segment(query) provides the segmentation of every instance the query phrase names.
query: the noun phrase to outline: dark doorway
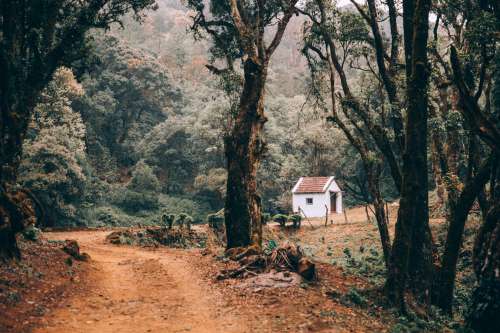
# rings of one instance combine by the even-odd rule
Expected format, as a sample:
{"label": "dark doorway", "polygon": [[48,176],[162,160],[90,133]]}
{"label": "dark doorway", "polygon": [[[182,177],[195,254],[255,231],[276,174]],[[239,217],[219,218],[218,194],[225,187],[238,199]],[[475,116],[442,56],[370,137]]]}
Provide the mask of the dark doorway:
{"label": "dark doorway", "polygon": [[336,213],[336,205],[337,193],[331,192],[330,195],[330,205],[331,209],[329,210],[333,213]]}

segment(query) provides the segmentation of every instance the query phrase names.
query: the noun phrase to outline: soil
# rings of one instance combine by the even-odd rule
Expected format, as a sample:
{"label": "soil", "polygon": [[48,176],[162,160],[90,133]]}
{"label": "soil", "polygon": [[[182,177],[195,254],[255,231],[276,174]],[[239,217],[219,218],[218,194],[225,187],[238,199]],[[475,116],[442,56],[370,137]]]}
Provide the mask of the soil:
{"label": "soil", "polygon": [[[1,326],[6,321],[0,318],[0,327],[8,327],[7,332],[63,333],[122,332],[329,332],[387,332],[395,321],[394,315],[370,300],[378,298],[379,292],[363,277],[346,274],[341,267],[327,263],[331,256],[323,255],[329,243],[341,252],[343,243],[367,243],[366,235],[376,231],[376,227],[367,222],[364,208],[358,222],[353,211],[347,224],[341,219],[325,228],[320,220],[312,221],[313,228],[306,221],[298,232],[272,225],[267,228],[268,238],[300,240],[303,244],[317,247],[316,255],[317,261],[318,281],[296,283],[282,288],[261,286],[248,283],[248,279],[216,280],[218,273],[234,264],[221,256],[220,249],[175,249],[161,246],[157,248],[109,244],[105,239],[113,230],[50,232],[44,234],[49,240],[77,239],[82,252],[90,254],[90,262],[72,264],[70,275],[60,274],[62,268],[69,270],[65,260],[69,256],[57,248],[57,256],[49,252],[44,262],[33,261],[33,265],[46,265],[49,260],[53,266],[53,281],[39,281],[40,296],[34,303],[44,307],[36,317],[23,306],[7,306],[1,309],[18,325]],[[363,304],[352,304],[344,296],[354,289],[368,291]],[[32,289],[24,289],[21,304],[33,293]],[[368,238],[376,246],[376,234]]]}
{"label": "soil", "polygon": [[36,242],[26,241],[20,235],[18,242],[22,255],[21,260],[9,263],[0,263],[0,332],[31,332],[33,327],[44,320],[44,318],[50,309],[58,306],[65,299],[83,287],[82,280],[86,281],[86,263],[75,260],[63,251],[64,242],[59,243],[49,242],[44,238]]}
{"label": "soil", "polygon": [[107,245],[104,238],[110,232],[93,231],[91,232],[74,232],[52,233],[48,237],[55,239],[76,239],[82,249],[90,255],[92,262],[87,281],[88,288],[71,298],[65,306],[57,310],[47,318],[47,324],[33,331],[38,333],[47,332],[84,332],[89,333],[124,332],[242,332],[247,331],[243,321],[235,314],[231,313],[216,293],[207,289],[190,263],[190,252],[174,249],[158,249],[153,251],[135,247]]}

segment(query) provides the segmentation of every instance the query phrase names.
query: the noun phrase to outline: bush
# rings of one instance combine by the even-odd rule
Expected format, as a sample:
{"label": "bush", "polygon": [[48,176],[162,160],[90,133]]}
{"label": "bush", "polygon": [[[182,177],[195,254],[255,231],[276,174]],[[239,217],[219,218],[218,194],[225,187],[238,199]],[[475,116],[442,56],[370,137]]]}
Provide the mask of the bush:
{"label": "bush", "polygon": [[208,214],[206,219],[208,224],[211,229],[218,231],[223,231],[224,229],[224,224],[225,220],[224,215],[224,210],[222,210],[218,212],[213,214]]}
{"label": "bush", "polygon": [[294,214],[289,217],[289,219],[292,223],[293,221],[293,226],[297,228],[300,228],[302,219],[302,216],[298,214]]}
{"label": "bush", "polygon": [[138,192],[158,192],[160,188],[160,184],[152,169],[144,160],[140,160],[136,165],[132,174],[132,178],[127,186],[130,190]]}
{"label": "bush", "polygon": [[165,213],[162,214],[161,221],[163,226],[169,228],[169,229],[172,228],[174,222],[176,218],[177,217],[173,214],[169,214],[165,212]]}
{"label": "bush", "polygon": [[351,288],[344,296],[344,300],[355,305],[360,306],[365,306],[367,305],[367,301],[365,297],[358,292],[358,290]]}
{"label": "bush", "polygon": [[186,228],[189,230],[190,230],[193,219],[192,217],[184,213],[180,213],[175,222],[178,226],[182,228]]}
{"label": "bush", "polygon": [[105,207],[105,208],[98,210],[96,216],[96,221],[97,221],[105,225],[110,225],[115,226],[120,224],[120,220],[109,207]]}
{"label": "bush", "polygon": [[87,225],[91,225],[99,227],[104,226],[125,226],[134,224],[136,222],[135,219],[125,213],[120,209],[116,207],[112,206],[100,206],[98,207],[90,207],[81,212],[82,218],[86,220]]}
{"label": "bush", "polygon": [[177,197],[161,194],[158,197],[160,208],[168,211],[169,213],[178,215],[182,213],[189,212],[193,218],[193,222],[200,222],[204,220],[207,214],[210,210],[208,204],[195,201],[189,198],[182,197],[176,196]]}
{"label": "bush", "polygon": [[41,230],[32,225],[30,225],[30,226],[24,229],[22,233],[24,239],[31,241],[38,241],[41,235]]}
{"label": "bush", "polygon": [[373,283],[378,284],[383,282],[385,278],[385,263],[383,255],[373,248],[369,248],[368,251],[361,247],[359,253],[353,254],[349,248],[344,248],[343,252],[344,254],[344,268],[348,273],[366,278],[367,278]]}
{"label": "bush", "polygon": [[141,193],[130,190],[126,190],[117,194],[113,203],[125,211],[129,213],[137,213],[143,211],[148,211],[155,210],[159,208],[159,203],[158,199],[156,195],[151,193]]}
{"label": "bush", "polygon": [[276,214],[273,218],[274,221],[279,223],[283,227],[288,220],[289,219],[288,215],[282,214]]}

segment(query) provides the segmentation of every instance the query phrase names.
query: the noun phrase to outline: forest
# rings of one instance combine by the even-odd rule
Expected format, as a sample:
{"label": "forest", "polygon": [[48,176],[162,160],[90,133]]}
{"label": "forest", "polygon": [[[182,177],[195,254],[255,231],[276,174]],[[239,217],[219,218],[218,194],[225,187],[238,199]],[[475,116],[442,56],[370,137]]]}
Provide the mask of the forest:
{"label": "forest", "polygon": [[[129,303],[145,297],[140,306],[126,309],[113,328],[125,331],[266,332],[499,332],[500,315],[500,6],[496,0],[137,0],[30,1],[2,0],[0,7],[0,293],[0,332],[108,332],[113,322],[82,315],[92,308],[103,317],[124,292],[116,290],[116,278],[129,290],[166,283],[159,291],[129,296]],[[313,219],[292,208],[292,187],[303,177],[334,177],[342,190],[344,209],[336,215]],[[164,314],[159,309],[172,307],[187,298],[185,308]],[[73,312],[55,304],[54,297],[80,310]],[[296,296],[290,304],[285,301],[287,292]],[[96,325],[81,328],[75,321]],[[114,300],[106,306],[98,297]],[[191,312],[197,317],[189,327]]]}

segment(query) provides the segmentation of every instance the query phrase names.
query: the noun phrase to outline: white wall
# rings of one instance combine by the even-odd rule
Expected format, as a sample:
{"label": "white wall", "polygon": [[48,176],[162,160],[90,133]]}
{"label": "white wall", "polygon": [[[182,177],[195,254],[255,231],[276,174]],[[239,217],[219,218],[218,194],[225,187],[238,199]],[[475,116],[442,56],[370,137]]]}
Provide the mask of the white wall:
{"label": "white wall", "polygon": [[335,181],[332,181],[328,188],[327,192],[335,192],[336,194],[336,201],[335,205],[336,205],[335,209],[337,214],[342,214],[343,212],[342,192]]}
{"label": "white wall", "polygon": [[336,200],[336,213],[338,214],[342,214],[343,212],[342,192],[337,192],[336,195],[337,195]]}
{"label": "white wall", "polygon": [[[326,212],[325,206],[326,204],[330,212],[330,201],[329,192],[324,193],[305,194],[301,193],[297,194],[293,194],[293,209],[294,213],[299,213],[299,206],[307,217],[324,217]],[[313,205],[306,204],[306,198],[313,198]]]}
{"label": "white wall", "polygon": [[[314,193],[310,194],[300,193],[292,193],[293,212],[299,214],[299,206],[307,217],[324,217],[326,212],[325,205],[327,206],[329,214],[331,213],[331,209],[330,205],[331,201],[330,198],[331,192],[336,192],[336,199],[335,206],[337,214],[342,214],[343,212],[342,193],[336,182],[333,179],[324,193]],[[306,198],[313,198],[313,204],[309,206],[306,202]],[[300,181],[299,181],[291,192],[295,191]]]}

